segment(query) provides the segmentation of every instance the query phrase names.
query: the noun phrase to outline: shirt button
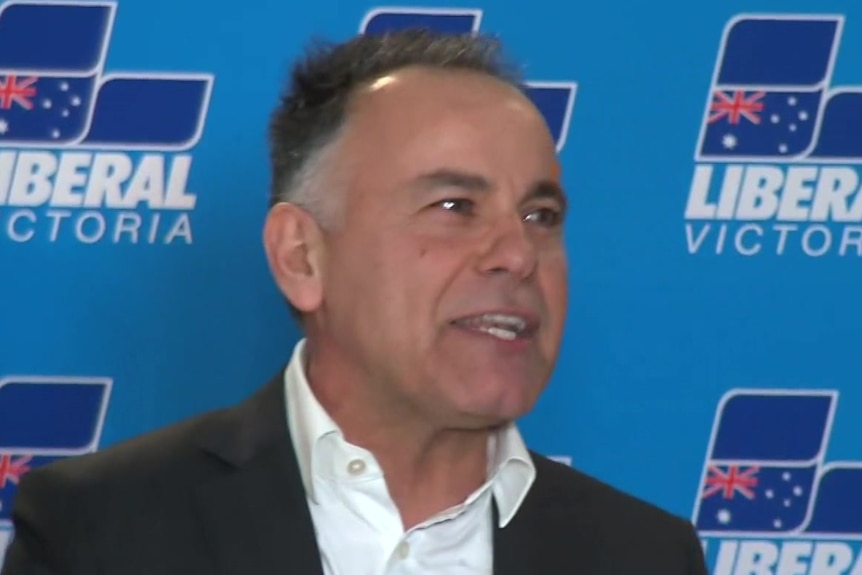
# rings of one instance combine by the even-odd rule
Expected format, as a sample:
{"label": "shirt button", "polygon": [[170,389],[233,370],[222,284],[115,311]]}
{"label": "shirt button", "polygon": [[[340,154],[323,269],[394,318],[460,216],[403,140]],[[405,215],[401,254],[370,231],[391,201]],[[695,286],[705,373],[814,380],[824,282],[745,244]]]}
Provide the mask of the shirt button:
{"label": "shirt button", "polygon": [[405,559],[409,554],[410,550],[410,546],[408,542],[402,541],[396,548],[395,553],[396,551],[396,556],[400,559]]}
{"label": "shirt button", "polygon": [[355,459],[350,461],[347,467],[348,473],[352,475],[360,475],[365,471],[366,467],[365,463],[360,459]]}

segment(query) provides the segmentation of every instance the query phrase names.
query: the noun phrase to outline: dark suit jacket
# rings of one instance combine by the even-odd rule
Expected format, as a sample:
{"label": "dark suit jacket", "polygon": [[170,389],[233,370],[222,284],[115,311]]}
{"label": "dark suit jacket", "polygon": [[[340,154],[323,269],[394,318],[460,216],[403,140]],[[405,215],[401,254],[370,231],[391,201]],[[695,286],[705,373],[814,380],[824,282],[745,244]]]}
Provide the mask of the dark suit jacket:
{"label": "dark suit jacket", "polygon": [[[240,405],[204,415],[84,457],[76,458],[33,470],[22,478],[13,513],[16,534],[8,550],[2,575],[322,575],[322,569],[312,523],[286,423],[281,375]],[[538,476],[521,509],[507,527],[494,531],[494,573],[508,575],[702,575],[706,573],[700,546],[690,524],[570,468],[533,453]]]}

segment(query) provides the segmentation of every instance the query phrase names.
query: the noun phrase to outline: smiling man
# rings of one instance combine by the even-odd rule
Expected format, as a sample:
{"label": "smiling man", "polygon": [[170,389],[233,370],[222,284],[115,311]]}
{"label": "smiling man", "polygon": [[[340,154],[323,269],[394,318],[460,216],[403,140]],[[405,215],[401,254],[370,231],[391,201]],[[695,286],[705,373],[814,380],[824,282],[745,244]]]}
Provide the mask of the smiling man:
{"label": "smiling man", "polygon": [[272,203],[262,238],[273,275],[306,333],[286,368],[244,404],[183,423],[95,454],[31,472],[22,481],[14,515],[16,532],[3,574],[124,573],[351,574],[482,574],[701,575],[706,572],[696,535],[688,523],[527,449],[513,421],[531,409],[554,369],[566,315],[567,269],[562,231],[566,208],[553,141],[542,118],[501,59],[498,44],[486,38],[408,31],[381,37],[363,37],[312,52],[294,69],[292,83],[273,115],[271,130],[273,170]]}

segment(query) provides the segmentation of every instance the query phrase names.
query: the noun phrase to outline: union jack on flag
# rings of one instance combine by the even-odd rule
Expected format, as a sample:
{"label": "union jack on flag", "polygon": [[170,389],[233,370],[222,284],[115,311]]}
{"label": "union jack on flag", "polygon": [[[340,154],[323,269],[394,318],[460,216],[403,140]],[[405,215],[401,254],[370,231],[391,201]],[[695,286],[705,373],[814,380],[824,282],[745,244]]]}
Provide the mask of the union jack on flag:
{"label": "union jack on flag", "polygon": [[33,84],[37,81],[36,77],[23,78],[19,83],[17,76],[11,75],[0,81],[0,109],[9,110],[15,103],[27,110],[31,110],[34,105],[32,100],[36,95],[36,90]]}
{"label": "union jack on flag", "polygon": [[760,100],[767,94],[763,91],[750,94],[744,91],[737,90],[731,93],[726,93],[722,91],[716,91],[713,96],[713,101],[710,107],[710,116],[708,122],[711,124],[726,118],[729,124],[739,124],[743,118],[755,124],[760,124],[761,118],[759,114],[765,106]]}
{"label": "union jack on flag", "polygon": [[23,474],[30,470],[29,464],[33,457],[28,455],[16,457],[8,453],[0,454],[0,489],[6,488],[7,483],[13,483],[18,485]]}
{"label": "union jack on flag", "polygon": [[754,488],[758,485],[757,473],[760,469],[756,466],[744,468],[734,465],[723,467],[714,465],[708,467],[708,475],[705,481],[706,487],[702,495],[703,498],[708,498],[716,494],[721,494],[724,499],[731,499],[738,493],[749,499],[755,499],[755,493]]}

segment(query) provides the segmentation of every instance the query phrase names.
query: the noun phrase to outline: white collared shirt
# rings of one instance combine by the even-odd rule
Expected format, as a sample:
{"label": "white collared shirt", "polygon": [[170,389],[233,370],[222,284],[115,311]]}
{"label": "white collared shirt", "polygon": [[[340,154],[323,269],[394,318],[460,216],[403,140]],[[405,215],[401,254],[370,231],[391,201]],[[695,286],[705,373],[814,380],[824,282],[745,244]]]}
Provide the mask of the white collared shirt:
{"label": "white collared shirt", "polygon": [[533,462],[515,425],[511,424],[493,437],[489,445],[489,480],[462,503],[404,532],[398,510],[389,495],[381,468],[369,451],[346,442],[341,432],[316,399],[307,382],[304,366],[305,339],[295,346],[292,359],[284,373],[288,423],[313,521],[325,575],[398,575],[403,574],[490,575],[493,571],[493,532],[491,502],[496,501],[501,528],[513,518],[536,476]]}

